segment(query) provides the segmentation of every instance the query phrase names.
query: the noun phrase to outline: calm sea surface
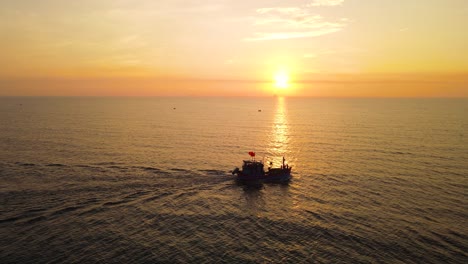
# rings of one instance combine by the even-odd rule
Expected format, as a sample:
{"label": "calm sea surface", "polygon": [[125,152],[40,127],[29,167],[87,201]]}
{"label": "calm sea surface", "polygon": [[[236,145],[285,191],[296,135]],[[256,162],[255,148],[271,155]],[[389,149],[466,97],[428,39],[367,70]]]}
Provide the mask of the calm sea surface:
{"label": "calm sea surface", "polygon": [[[0,98],[0,263],[38,263],[51,262],[79,263],[88,262],[152,263],[163,262],[211,263],[215,262],[240,263],[468,263],[468,99],[318,99],[273,98]],[[229,172],[242,164],[249,151],[256,151],[258,160],[273,161],[278,167],[283,155],[293,169],[293,180],[287,185],[265,184],[259,187],[241,186]]]}

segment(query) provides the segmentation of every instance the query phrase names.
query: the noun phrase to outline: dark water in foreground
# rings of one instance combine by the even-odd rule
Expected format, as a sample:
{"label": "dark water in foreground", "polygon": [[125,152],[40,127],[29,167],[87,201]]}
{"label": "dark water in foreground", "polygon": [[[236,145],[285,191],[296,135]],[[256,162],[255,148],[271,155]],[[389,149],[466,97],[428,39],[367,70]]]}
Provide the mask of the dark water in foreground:
{"label": "dark water in foreground", "polygon": [[[328,263],[468,263],[468,258],[468,187],[468,99],[347,99],[243,98],[0,98],[0,263],[89,262],[153,263],[157,262]],[[278,166],[283,154],[293,168],[293,180],[287,185],[265,185],[256,188],[237,185],[229,172],[247,158],[247,151],[256,151],[258,156],[274,161]]]}

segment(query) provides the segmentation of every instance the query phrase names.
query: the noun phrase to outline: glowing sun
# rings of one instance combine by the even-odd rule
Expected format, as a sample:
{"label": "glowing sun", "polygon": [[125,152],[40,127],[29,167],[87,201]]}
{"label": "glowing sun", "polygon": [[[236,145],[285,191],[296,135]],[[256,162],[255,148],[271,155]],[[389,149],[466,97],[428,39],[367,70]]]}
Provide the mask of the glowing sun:
{"label": "glowing sun", "polygon": [[289,82],[289,77],[287,73],[283,71],[279,72],[277,72],[274,77],[275,82],[275,86],[278,88],[283,89],[287,88],[289,85],[288,80]]}

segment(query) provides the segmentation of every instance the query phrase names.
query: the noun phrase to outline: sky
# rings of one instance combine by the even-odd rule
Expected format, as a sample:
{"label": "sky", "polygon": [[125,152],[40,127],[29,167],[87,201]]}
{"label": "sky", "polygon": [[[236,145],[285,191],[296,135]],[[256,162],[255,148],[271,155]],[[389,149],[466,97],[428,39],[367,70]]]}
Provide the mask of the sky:
{"label": "sky", "polygon": [[269,0],[86,0],[74,1],[52,0],[1,0],[0,13],[0,96],[269,96],[274,95],[328,97],[468,97],[468,0],[301,0],[281,1]]}

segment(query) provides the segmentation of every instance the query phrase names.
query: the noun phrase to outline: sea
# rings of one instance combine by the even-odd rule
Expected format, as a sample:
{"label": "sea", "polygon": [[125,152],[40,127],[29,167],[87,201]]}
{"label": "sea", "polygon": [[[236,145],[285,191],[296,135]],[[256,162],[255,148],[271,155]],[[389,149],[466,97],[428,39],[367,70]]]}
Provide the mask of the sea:
{"label": "sea", "polygon": [[[414,99],[258,97],[0,97],[0,263],[468,263],[468,99]],[[283,157],[293,170],[290,183],[276,184],[244,185],[237,182],[231,172],[249,158],[249,151],[256,152],[255,158],[279,168]]]}

